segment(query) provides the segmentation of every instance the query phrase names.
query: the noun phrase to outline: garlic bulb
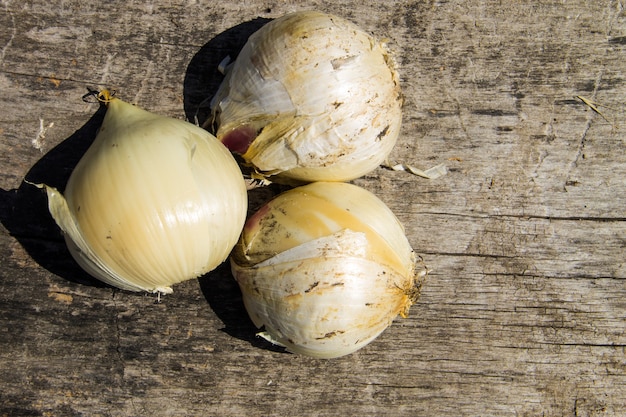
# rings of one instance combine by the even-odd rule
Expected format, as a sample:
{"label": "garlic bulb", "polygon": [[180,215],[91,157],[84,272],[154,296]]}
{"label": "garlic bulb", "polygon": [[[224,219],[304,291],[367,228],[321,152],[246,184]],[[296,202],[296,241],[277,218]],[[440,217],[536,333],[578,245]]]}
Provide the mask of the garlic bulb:
{"label": "garlic bulb", "polygon": [[65,189],[65,197],[56,189],[46,186],[50,212],[63,232],[70,252],[83,269],[100,280],[124,290],[170,293],[170,285],[208,273],[225,260],[236,242],[244,224],[247,208],[247,195],[242,174],[231,153],[214,137],[203,129],[184,121],[156,115],[111,96],[106,90],[98,96],[108,107],[102,125],[93,143],[74,169]]}
{"label": "garlic bulb", "polygon": [[235,61],[228,69],[226,76],[211,103],[214,120],[218,127],[216,135],[229,149],[239,154],[262,175],[293,179],[306,182],[319,181],[344,181],[359,177],[375,169],[391,152],[400,131],[402,95],[395,66],[384,44],[377,41],[350,22],[338,17],[314,11],[304,11],[286,15],[267,24],[251,36]]}
{"label": "garlic bulb", "polygon": [[336,182],[316,182],[287,191],[269,202],[248,220],[231,257],[232,272],[242,291],[244,304],[254,325],[266,328],[260,335],[272,342],[286,347],[290,351],[320,358],[333,358],[351,353],[371,342],[399,315],[405,317],[419,294],[419,276],[416,272],[416,258],[404,233],[403,227],[387,206],[370,192],[351,184]]}

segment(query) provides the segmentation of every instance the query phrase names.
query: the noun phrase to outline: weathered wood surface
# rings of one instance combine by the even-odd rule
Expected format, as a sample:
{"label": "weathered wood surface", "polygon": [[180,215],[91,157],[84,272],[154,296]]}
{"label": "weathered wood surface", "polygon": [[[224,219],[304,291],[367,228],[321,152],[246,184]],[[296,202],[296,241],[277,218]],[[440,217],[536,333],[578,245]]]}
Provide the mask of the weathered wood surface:
{"label": "weathered wood surface", "polygon": [[[0,153],[1,157],[0,416],[14,416],[368,415],[559,416],[626,416],[626,177],[625,132],[626,14],[623,1],[509,2],[471,0],[462,2],[363,2],[352,0],[294,2],[253,0],[243,2],[151,1],[70,2],[55,0],[5,0],[0,11]],[[180,118],[193,117],[201,101],[214,91],[220,79],[214,68],[225,55],[236,51],[248,34],[269,19],[305,7],[343,15],[379,37],[388,37],[397,54],[406,102],[402,136],[392,158],[423,168],[445,162],[450,173],[434,182],[382,169],[356,181],[385,200],[406,226],[408,239],[433,271],[408,319],[399,319],[379,339],[357,353],[335,360],[315,360],[284,353],[256,338],[226,265],[203,278],[175,286],[175,292],[157,304],[154,296],[124,292],[100,285],[82,273],[69,257],[58,230],[46,212],[44,195],[21,182],[25,178],[62,187],[72,168],[93,137],[102,116],[94,105],[80,101],[87,87],[114,87],[120,96],[151,111]],[[251,195],[256,206],[279,190],[272,187]],[[575,96],[598,102],[605,119]]]}

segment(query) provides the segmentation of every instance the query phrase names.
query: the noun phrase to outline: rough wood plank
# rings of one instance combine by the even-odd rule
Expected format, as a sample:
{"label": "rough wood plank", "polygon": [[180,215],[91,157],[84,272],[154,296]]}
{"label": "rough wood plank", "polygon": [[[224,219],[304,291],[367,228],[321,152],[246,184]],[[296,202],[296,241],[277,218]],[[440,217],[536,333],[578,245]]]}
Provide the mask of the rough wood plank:
{"label": "rough wood plank", "polygon": [[[353,0],[284,2],[251,1],[201,4],[189,1],[112,2],[6,1],[0,11],[0,138],[0,318],[0,415],[21,416],[353,415],[620,416],[626,409],[626,268],[624,264],[626,233],[625,81],[626,14],[623,1],[577,2],[357,2]],[[46,212],[44,195],[21,182],[24,177],[62,187],[95,133],[103,115],[80,99],[88,87],[112,87],[123,97],[153,111],[179,118],[205,117],[201,103],[220,83],[215,67],[226,54],[235,54],[247,35],[271,18],[302,8],[316,8],[344,16],[379,36],[386,36],[397,52],[406,104],[402,136],[392,159],[423,168],[445,162],[451,172],[439,180],[429,181],[382,169],[354,182],[380,195],[405,224],[409,240],[433,270],[409,318],[397,321],[372,344],[348,357],[327,361],[286,354],[259,339],[242,306],[240,294],[225,265],[202,279],[175,286],[175,293],[157,304],[154,297],[111,289],[87,277],[69,257],[58,230]],[[270,198],[280,186],[253,192],[252,206]],[[601,104],[606,121],[576,95]]]}

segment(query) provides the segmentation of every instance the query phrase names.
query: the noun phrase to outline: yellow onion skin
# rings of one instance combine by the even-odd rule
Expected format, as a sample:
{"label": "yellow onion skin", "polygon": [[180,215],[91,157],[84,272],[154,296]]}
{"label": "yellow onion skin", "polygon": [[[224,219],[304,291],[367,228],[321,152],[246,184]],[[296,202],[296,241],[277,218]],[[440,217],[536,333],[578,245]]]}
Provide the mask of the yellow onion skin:
{"label": "yellow onion skin", "polygon": [[240,287],[247,312],[256,326],[265,329],[260,335],[292,352],[318,358],[333,358],[349,354],[368,344],[387,328],[398,314],[405,317],[420,292],[415,255],[404,233],[403,227],[387,206],[370,192],[351,184],[332,182],[316,182],[287,191],[265,205],[247,221],[240,239],[231,256],[231,269]]}
{"label": "yellow onion skin", "polygon": [[230,68],[212,102],[212,113],[218,126],[216,137],[237,153],[260,174],[273,180],[286,182],[347,181],[361,176],[373,170],[383,162],[394,146],[400,131],[402,98],[398,73],[386,47],[352,23],[339,17],[315,11],[302,11],[286,15],[267,24],[252,35]]}
{"label": "yellow onion skin", "polygon": [[200,276],[212,270],[227,258],[243,227],[247,209],[247,197],[244,179],[231,153],[214,137],[203,129],[184,121],[156,115],[116,98],[105,96],[108,108],[101,127],[93,143],[72,172],[63,195],[54,188],[45,186],[48,196],[50,212],[63,232],[72,256],[88,273],[109,284],[125,290],[169,293],[173,284]]}

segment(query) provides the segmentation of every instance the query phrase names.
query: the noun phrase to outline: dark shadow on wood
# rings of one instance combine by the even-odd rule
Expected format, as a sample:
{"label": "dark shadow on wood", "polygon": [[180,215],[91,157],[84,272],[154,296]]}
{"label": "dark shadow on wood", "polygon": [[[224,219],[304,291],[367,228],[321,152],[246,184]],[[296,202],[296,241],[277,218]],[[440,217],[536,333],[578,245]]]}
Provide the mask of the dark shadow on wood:
{"label": "dark shadow on wood", "polygon": [[[240,289],[232,274],[229,260],[213,271],[199,279],[201,291],[213,311],[224,324],[224,328],[220,330],[234,337],[248,342],[254,346],[277,352],[286,352],[283,348],[272,344],[256,335],[262,329],[257,329],[250,319],[245,309]],[[284,185],[273,183],[267,186],[261,187],[248,191],[248,217],[277,195],[291,188]]]}
{"label": "dark shadow on wood", "polygon": [[[106,286],[84,272],[72,258],[66,246],[60,230],[48,212],[46,192],[23,181],[18,189],[6,190],[0,189],[0,220],[9,232],[38,264],[52,273],[70,281],[96,286]],[[25,180],[34,183],[44,183],[62,191],[74,168],[94,140],[98,129],[102,123],[106,108],[102,105],[91,118],[77,131],[43,156],[26,174]]]}
{"label": "dark shadow on wood", "polygon": [[238,285],[231,273],[229,263],[226,262],[210,273],[200,278],[199,282],[201,290],[210,307],[222,322],[225,326],[220,330],[231,336],[247,342],[256,347],[277,352],[285,352],[284,348],[274,345],[262,338],[256,335],[260,330],[256,328],[250,319],[245,309],[241,293]]}
{"label": "dark shadow on wood", "polygon": [[224,77],[218,70],[218,66],[224,58],[229,57],[234,61],[250,35],[255,32],[272,19],[257,18],[233,27],[219,34],[202,47],[191,60],[187,68],[184,81],[184,109],[187,120],[193,123],[197,119],[199,126],[203,125],[210,115],[210,99],[216,92]]}

